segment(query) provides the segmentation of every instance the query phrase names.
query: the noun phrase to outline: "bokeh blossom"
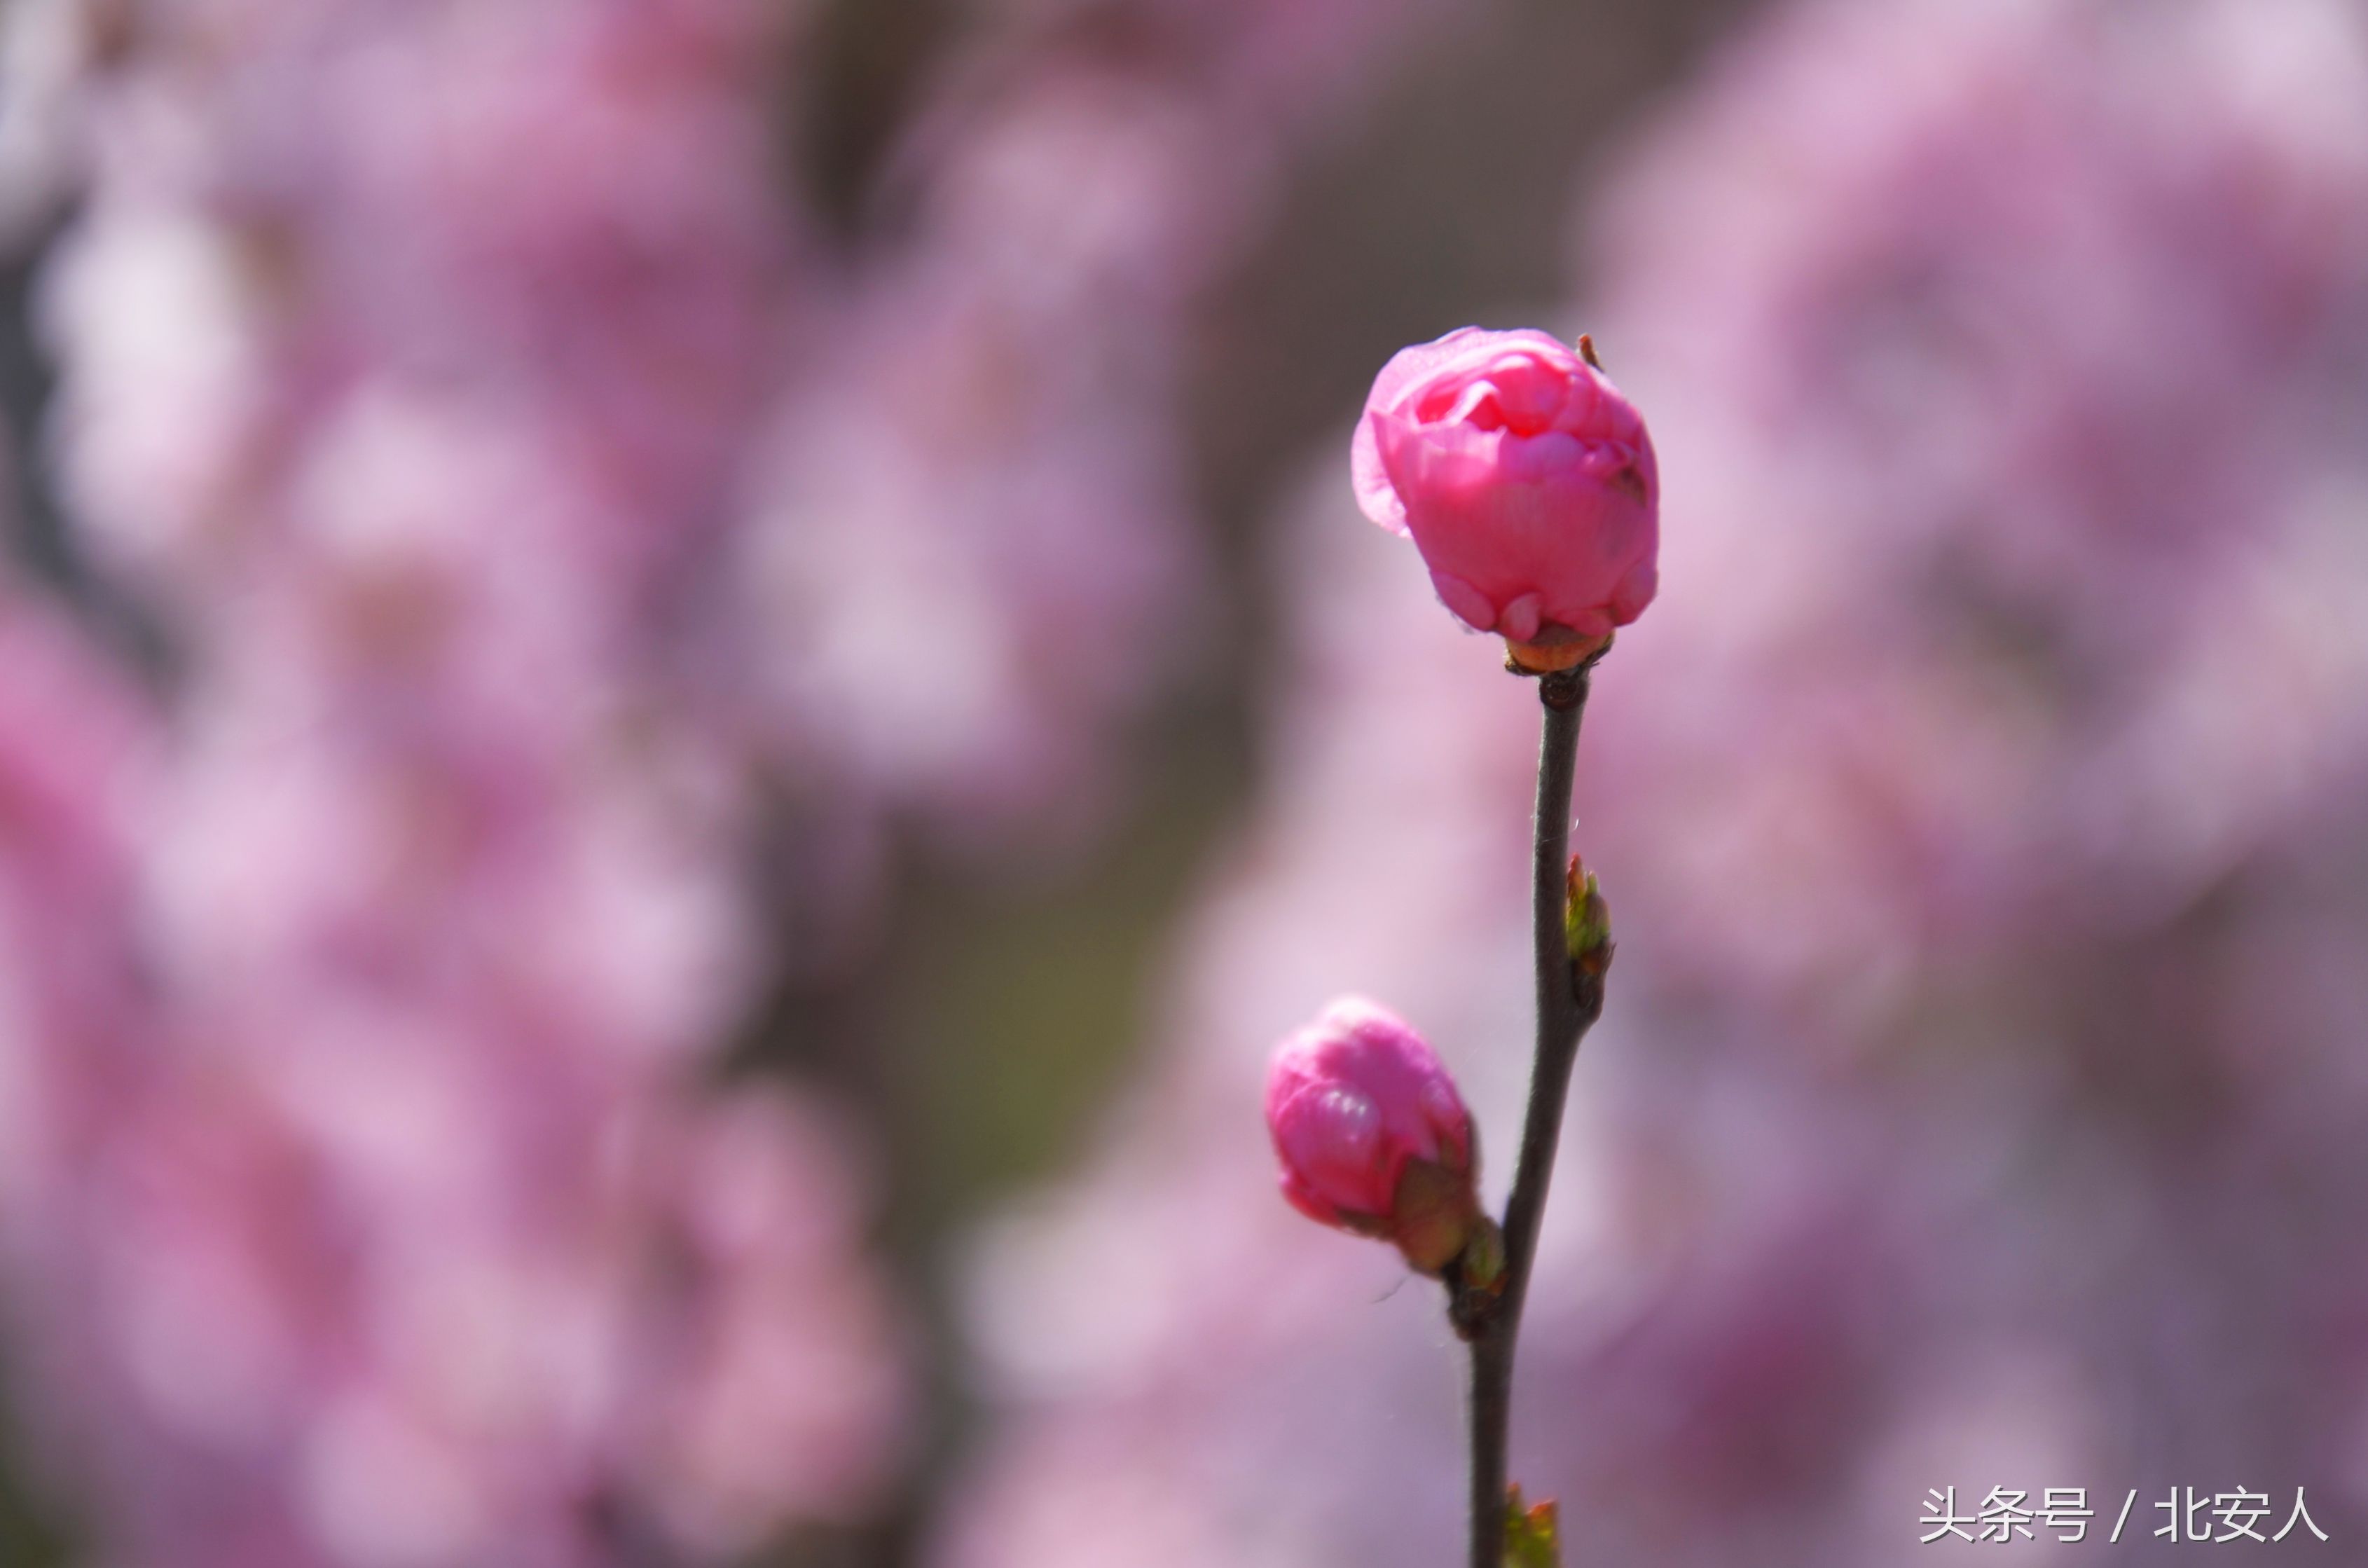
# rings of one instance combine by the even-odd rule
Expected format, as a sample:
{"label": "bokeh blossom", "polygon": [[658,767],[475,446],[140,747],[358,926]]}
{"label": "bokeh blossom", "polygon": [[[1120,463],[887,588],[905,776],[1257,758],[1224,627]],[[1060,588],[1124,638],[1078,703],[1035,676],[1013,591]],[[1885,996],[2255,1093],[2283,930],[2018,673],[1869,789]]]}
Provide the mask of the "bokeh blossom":
{"label": "bokeh blossom", "polygon": [[47,239],[32,307],[58,378],[46,434],[73,611],[9,577],[0,634],[0,902],[10,937],[0,1054],[0,1268],[21,1427],[104,1561],[160,1568],[530,1568],[718,1561],[877,1518],[917,1446],[913,1308],[872,1248],[884,1162],[867,1120],[757,1033],[775,987],[854,972],[876,938],[907,839],[998,852],[1092,825],[1120,777],[1111,734],[1171,667],[1200,572],[1178,447],[1184,311],[1247,238],[1285,159],[1385,65],[1419,6],[1019,7],[965,28],[872,177],[880,211],[829,213],[814,188],[822,8],[721,0],[619,9],[521,0],[430,5],[44,0],[11,10],[0,116],[0,227]]}
{"label": "bokeh blossom", "polygon": [[[80,1126],[11,1223],[28,1253],[8,1283],[28,1333],[29,1399],[75,1439],[57,1451],[122,1562],[279,1563],[604,1562],[644,1538],[703,1561],[745,1550],[789,1525],[857,1518],[887,1480],[904,1410],[904,1331],[863,1246],[869,1202],[836,1111],[803,1089],[712,1086],[702,1069],[761,976],[756,894],[734,864],[755,800],[732,734],[706,722],[674,628],[723,523],[731,464],[763,403],[797,243],[769,194],[763,76],[747,64],[778,24],[729,7],[608,18],[513,5],[403,23],[357,8],[202,8],[146,20],[86,86],[87,189],[48,278],[47,317],[63,368],[55,433],[77,547],[153,618],[169,679],[134,702],[139,808],[110,845],[117,902],[84,931],[124,977],[103,1055],[58,1025],[26,1029],[9,1047],[57,1097],[34,1102],[44,1125]],[[527,200],[499,173],[510,157],[540,171]]]}

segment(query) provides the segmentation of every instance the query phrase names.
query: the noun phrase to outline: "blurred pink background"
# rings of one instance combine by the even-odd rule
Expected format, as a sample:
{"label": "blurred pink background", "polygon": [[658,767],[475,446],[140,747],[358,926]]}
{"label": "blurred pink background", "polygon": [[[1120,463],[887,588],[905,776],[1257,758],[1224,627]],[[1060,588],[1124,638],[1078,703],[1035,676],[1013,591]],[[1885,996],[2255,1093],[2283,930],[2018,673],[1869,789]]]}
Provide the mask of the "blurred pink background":
{"label": "blurred pink background", "polygon": [[1523,1351],[1514,1471],[1564,1506],[1572,1563],[1845,1568],[1919,1561],[1931,1490],[2087,1488],[2090,1539],[2005,1541],[2013,1559],[2154,1562],[2172,1489],[2305,1495],[2331,1562],[2368,1538],[2368,11],[2351,0],[15,0],[0,16],[0,384],[9,551],[0,615],[0,1562],[14,1568],[1429,1568],[1456,1560],[1459,1366],[1434,1288],[1284,1207],[1258,1113],[1266,1051],[1338,992],[1372,992],[1440,1046],[1482,1122],[1486,1191],[1500,1197],[1527,1061],[1525,858],[1534,703],[1349,493],[1348,422],[1391,350],[1467,322],[1588,331],[1653,426],[1665,490],[1662,597],[1600,670],[1579,761],[1577,846],[1602,875],[1621,944],[1606,1019],[1585,1048]]}

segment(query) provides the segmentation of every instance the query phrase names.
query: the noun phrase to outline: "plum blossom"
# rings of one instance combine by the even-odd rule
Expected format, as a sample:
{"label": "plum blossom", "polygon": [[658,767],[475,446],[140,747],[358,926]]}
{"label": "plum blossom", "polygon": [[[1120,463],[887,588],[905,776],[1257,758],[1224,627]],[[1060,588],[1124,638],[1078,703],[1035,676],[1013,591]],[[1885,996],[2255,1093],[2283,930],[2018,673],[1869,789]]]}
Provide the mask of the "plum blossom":
{"label": "plum blossom", "polygon": [[1532,668],[1575,662],[1640,615],[1656,590],[1657,480],[1651,442],[1635,410],[1583,356],[1542,332],[1493,333],[1468,327],[1395,355],[1377,377],[1352,444],[1352,476],[1360,506],[1377,524],[1413,537],[1444,604],[1468,626],[1501,632]]}
{"label": "plum blossom", "polygon": [[1447,1071],[1429,1044],[1403,1020],[1362,998],[1345,998],[1330,1005],[1314,1023],[1285,1039],[1269,1070],[1265,1114],[1281,1165],[1282,1194],[1295,1208],[1320,1222],[1350,1231],[1389,1236],[1419,1271],[1434,1273],[1462,1251],[1479,1215],[1474,1187],[1477,1155],[1471,1119]]}

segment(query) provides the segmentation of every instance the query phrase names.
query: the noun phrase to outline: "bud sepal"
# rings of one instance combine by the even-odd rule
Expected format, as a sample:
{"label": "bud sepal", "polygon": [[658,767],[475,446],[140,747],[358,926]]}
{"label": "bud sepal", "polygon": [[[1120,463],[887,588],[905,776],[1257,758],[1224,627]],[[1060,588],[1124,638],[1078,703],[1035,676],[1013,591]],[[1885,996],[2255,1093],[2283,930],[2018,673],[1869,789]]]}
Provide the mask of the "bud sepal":
{"label": "bud sepal", "polygon": [[1551,1498],[1525,1507],[1520,1485],[1508,1487],[1505,1568],[1561,1568],[1557,1504]]}
{"label": "bud sepal", "polygon": [[1572,855],[1566,874],[1565,927],[1566,945],[1576,982],[1599,981],[1607,971],[1614,951],[1608,904],[1601,895],[1597,877],[1584,868],[1580,856]]}

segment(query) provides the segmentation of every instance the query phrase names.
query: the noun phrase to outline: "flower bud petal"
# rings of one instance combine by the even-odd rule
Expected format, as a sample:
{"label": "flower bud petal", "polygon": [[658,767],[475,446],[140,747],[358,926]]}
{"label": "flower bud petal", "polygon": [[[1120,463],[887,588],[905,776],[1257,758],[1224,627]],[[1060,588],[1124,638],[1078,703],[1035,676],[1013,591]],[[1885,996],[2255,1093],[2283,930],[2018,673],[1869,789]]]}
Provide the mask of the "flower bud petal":
{"label": "flower bud petal", "polygon": [[1540,331],[1492,332],[1468,327],[1395,355],[1376,380],[1352,443],[1352,478],[1360,506],[1376,523],[1413,537],[1448,608],[1469,625],[1502,634],[1514,643],[1554,647],[1600,640],[1640,616],[1656,589],[1658,473],[1642,417],[1605,376],[1574,350]]}
{"label": "flower bud petal", "polygon": [[1351,998],[1334,1003],[1315,1022],[1287,1038],[1276,1051],[1267,1085],[1266,1113],[1286,1199],[1311,1219],[1360,1234],[1387,1236],[1398,1244],[1415,1267],[1435,1276],[1462,1253],[1478,1219],[1474,1140],[1471,1117],[1443,1064],[1412,1028],[1371,1002]]}

